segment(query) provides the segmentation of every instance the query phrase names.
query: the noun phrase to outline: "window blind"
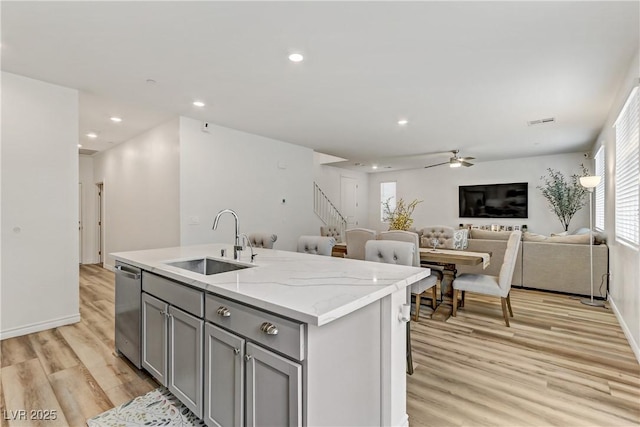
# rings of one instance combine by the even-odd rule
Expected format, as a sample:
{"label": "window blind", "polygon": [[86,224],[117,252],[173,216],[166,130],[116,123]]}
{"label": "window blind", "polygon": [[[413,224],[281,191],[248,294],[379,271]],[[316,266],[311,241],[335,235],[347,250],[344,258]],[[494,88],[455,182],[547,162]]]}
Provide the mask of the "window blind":
{"label": "window blind", "polygon": [[601,146],[598,150],[595,156],[595,175],[600,176],[602,181],[595,187],[594,201],[595,199],[595,228],[598,230],[603,231],[605,226],[605,173],[605,153],[604,146]]}
{"label": "window blind", "polygon": [[639,205],[640,153],[640,121],[639,117],[640,111],[640,102],[637,86],[632,91],[615,123],[616,147],[615,184],[615,233],[617,241],[637,247],[640,242],[639,229]]}

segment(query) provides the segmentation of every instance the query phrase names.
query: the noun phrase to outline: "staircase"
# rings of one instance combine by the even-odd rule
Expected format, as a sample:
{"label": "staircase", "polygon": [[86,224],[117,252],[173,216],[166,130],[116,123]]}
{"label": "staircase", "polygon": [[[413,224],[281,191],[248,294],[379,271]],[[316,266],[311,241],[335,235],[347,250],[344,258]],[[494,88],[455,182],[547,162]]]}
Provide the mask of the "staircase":
{"label": "staircase", "polygon": [[337,227],[343,236],[347,225],[347,221],[321,189],[314,181],[314,210],[316,214],[325,225]]}

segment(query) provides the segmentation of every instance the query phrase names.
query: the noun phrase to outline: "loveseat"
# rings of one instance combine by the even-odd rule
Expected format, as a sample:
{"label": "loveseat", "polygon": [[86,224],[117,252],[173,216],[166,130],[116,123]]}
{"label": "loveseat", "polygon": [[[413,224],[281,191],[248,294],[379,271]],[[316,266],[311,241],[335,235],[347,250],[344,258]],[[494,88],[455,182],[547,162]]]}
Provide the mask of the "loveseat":
{"label": "loveseat", "polygon": [[[512,286],[560,292],[587,296],[590,295],[590,279],[589,234],[583,234],[547,237],[532,233],[524,232],[513,276]],[[484,271],[481,266],[458,266],[458,273],[474,273],[498,275],[503,261],[509,232],[498,232],[474,229],[470,231],[467,251],[492,252],[491,264]],[[594,297],[606,296],[608,284],[608,246],[599,239],[595,239],[593,250]],[[601,282],[603,283],[600,294],[599,290]]]}

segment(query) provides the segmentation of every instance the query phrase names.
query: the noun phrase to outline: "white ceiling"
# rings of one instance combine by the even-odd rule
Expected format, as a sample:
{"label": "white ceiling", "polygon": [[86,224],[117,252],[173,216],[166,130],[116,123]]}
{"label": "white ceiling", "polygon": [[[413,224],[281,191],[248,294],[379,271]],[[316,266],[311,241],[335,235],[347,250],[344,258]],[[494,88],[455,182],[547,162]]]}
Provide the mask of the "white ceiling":
{"label": "white ceiling", "polygon": [[[634,54],[638,52],[640,10],[638,1],[530,2],[104,2],[1,2],[2,70],[81,90],[79,134],[84,147],[102,151],[178,114],[304,146],[371,166],[416,167],[446,160],[449,155],[415,156],[459,148],[461,156],[474,156],[479,161],[588,150],[603,125],[616,92]],[[531,128],[526,121],[555,116],[556,123]],[[305,62],[294,64],[286,58],[291,51],[305,54]],[[111,115],[120,115],[124,121],[117,125],[108,120]],[[84,134],[95,130],[100,136],[92,142]],[[198,99],[208,104],[203,108],[193,107],[192,101]],[[396,124],[401,117],[410,120],[406,127]]]}

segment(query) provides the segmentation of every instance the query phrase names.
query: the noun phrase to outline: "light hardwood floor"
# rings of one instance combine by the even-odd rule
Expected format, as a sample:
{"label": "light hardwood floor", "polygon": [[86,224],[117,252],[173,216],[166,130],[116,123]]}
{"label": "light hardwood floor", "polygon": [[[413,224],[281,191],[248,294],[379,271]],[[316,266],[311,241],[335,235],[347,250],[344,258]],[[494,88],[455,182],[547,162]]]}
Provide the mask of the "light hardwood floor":
{"label": "light hardwood floor", "polygon": [[[423,307],[420,322],[411,322],[415,373],[408,377],[408,410],[411,426],[615,426],[640,425],[640,368],[614,316],[609,310],[590,308],[567,296],[513,289],[511,297],[515,316],[509,329],[504,326],[499,300],[467,295],[465,307],[459,310],[458,316],[442,323],[428,319],[429,309]],[[81,323],[2,341],[0,363],[0,426],[84,426],[86,419],[153,389],[158,385],[145,374],[113,354],[114,274],[97,266],[82,266],[80,272]],[[42,409],[59,411],[56,421],[8,421],[1,415],[16,409]]]}

